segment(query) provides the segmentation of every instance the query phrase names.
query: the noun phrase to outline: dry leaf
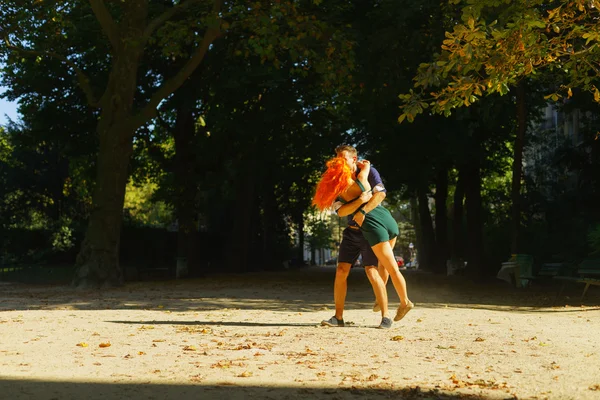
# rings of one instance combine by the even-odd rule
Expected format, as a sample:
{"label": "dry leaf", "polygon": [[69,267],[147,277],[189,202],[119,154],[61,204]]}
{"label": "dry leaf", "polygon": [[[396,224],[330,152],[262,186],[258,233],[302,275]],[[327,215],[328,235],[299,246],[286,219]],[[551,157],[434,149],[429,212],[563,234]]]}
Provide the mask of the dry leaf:
{"label": "dry leaf", "polygon": [[196,351],[196,350],[195,346],[191,345],[187,346],[185,346],[183,350],[186,351]]}
{"label": "dry leaf", "polygon": [[480,337],[477,337],[475,340],[475,342],[482,342],[486,340]]}
{"label": "dry leaf", "polygon": [[100,343],[99,346],[101,348],[106,348],[111,346],[111,343],[109,342],[105,342],[107,343]]}
{"label": "dry leaf", "polygon": [[240,377],[250,377],[254,374],[251,373],[253,372],[245,371],[239,375],[237,376]]}
{"label": "dry leaf", "polygon": [[400,335],[399,335],[392,337],[391,340],[394,341],[400,341],[404,339],[404,337]]}
{"label": "dry leaf", "polygon": [[80,342],[82,343],[79,343],[75,346],[84,347],[88,347],[88,344],[84,342]]}
{"label": "dry leaf", "polygon": [[142,351],[140,351],[139,350],[138,355],[146,355],[146,353]]}

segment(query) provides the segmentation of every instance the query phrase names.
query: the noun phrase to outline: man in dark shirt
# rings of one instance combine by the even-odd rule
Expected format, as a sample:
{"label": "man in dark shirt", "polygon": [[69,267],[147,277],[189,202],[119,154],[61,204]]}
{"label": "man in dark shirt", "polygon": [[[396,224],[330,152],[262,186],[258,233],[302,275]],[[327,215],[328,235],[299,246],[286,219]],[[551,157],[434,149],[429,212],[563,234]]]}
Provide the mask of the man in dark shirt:
{"label": "man in dark shirt", "polygon": [[[344,327],[343,315],[345,300],[347,292],[347,278],[351,268],[357,258],[361,255],[366,274],[373,287],[376,299],[381,309],[382,321],[379,328],[390,328],[392,323],[388,313],[388,303],[386,287],[377,268],[378,260],[359,228],[365,219],[365,214],[355,212],[364,204],[362,209],[366,214],[379,205],[387,194],[378,171],[371,166],[368,178],[372,191],[362,193],[360,197],[353,201],[345,204],[334,202],[334,208],[340,217],[348,216],[348,227],[344,229],[342,241],[340,245],[334,287],[335,315],[328,320],[324,320],[321,324],[327,326]],[[336,155],[344,158],[356,176],[357,168],[357,152],[354,147],[343,145],[336,148]]]}

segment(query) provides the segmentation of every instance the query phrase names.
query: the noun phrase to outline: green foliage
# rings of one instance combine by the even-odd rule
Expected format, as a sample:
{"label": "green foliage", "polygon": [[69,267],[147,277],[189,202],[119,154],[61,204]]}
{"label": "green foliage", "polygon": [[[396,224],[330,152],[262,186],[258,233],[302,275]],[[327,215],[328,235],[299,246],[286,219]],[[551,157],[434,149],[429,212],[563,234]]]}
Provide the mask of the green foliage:
{"label": "green foliage", "polygon": [[328,249],[333,247],[334,241],[334,234],[333,229],[336,224],[332,224],[332,216],[338,218],[332,214],[326,214],[311,210],[305,214],[306,221],[305,228],[307,236],[307,241],[311,249]]}
{"label": "green foliage", "polygon": [[67,251],[75,246],[74,233],[72,226],[72,221],[66,218],[62,218],[58,223],[55,230],[52,235],[51,242],[52,250],[57,251]]}
{"label": "green foliage", "polygon": [[563,83],[557,92],[550,93],[546,97],[556,101],[563,96],[572,97],[572,88],[579,88],[593,93],[595,101],[600,101],[600,93],[596,86],[596,64],[600,58],[600,52],[597,47],[600,29],[596,21],[600,15],[597,2],[561,0],[550,4],[541,0],[533,1],[523,0],[508,2],[480,0],[463,1],[461,21],[457,21],[452,30],[447,32],[441,48],[442,52],[436,56],[434,61],[421,64],[415,79],[415,87],[423,89],[401,95],[402,109],[399,121],[406,119],[412,121],[417,114],[423,113],[425,104],[429,104],[431,112],[449,115],[454,108],[471,105],[486,94],[498,93],[502,95],[508,93],[509,87],[525,77],[536,77],[542,71],[549,71],[561,75]]}
{"label": "green foliage", "polygon": [[588,234],[588,242],[591,250],[590,255],[597,256],[595,255],[600,255],[600,225],[596,225],[596,226],[592,228]]}
{"label": "green foliage", "polygon": [[139,182],[135,184],[130,181],[127,186],[125,197],[124,210],[126,217],[126,223],[136,226],[159,227],[167,228],[174,222],[173,214],[169,206],[162,201],[156,201],[153,194],[156,192],[157,184],[149,182]]}

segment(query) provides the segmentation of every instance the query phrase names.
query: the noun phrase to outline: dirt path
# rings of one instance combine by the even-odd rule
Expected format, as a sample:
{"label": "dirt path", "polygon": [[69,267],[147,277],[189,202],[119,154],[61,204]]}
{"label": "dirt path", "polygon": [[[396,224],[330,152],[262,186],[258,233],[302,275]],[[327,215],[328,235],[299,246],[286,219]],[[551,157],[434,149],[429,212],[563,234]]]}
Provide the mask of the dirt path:
{"label": "dirt path", "polygon": [[[319,327],[319,322],[333,315],[332,294],[334,267],[320,267],[300,270],[232,276],[214,276],[198,281],[138,283],[117,290],[80,292],[67,288],[0,284],[0,399],[29,399],[239,399],[254,398],[277,399],[439,398],[526,399],[600,399],[600,307],[599,290],[590,289],[586,307],[549,307],[551,293],[539,290],[517,291],[499,283],[475,286],[415,272],[406,273],[410,296],[418,306],[390,330],[378,330],[379,315],[370,311],[373,295],[363,270],[352,270],[345,319],[351,323],[345,328]],[[388,288],[392,307],[398,304],[391,283]],[[572,293],[579,294],[582,287],[575,286]]]}

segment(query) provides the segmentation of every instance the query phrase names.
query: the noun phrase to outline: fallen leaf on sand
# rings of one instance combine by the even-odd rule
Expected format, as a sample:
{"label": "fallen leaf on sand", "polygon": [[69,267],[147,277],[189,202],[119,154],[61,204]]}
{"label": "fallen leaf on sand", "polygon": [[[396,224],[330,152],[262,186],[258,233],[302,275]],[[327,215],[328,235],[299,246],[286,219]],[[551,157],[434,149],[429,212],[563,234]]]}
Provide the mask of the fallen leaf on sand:
{"label": "fallen leaf on sand", "polygon": [[399,335],[392,337],[391,340],[394,341],[400,341],[404,339],[404,337],[400,335]]}
{"label": "fallen leaf on sand", "polygon": [[88,344],[84,342],[80,342],[82,343],[79,343],[75,346],[84,347],[88,347]]}
{"label": "fallen leaf on sand", "polygon": [[109,342],[105,342],[107,343],[100,343],[99,346],[101,348],[106,348],[111,346],[111,343]]}

